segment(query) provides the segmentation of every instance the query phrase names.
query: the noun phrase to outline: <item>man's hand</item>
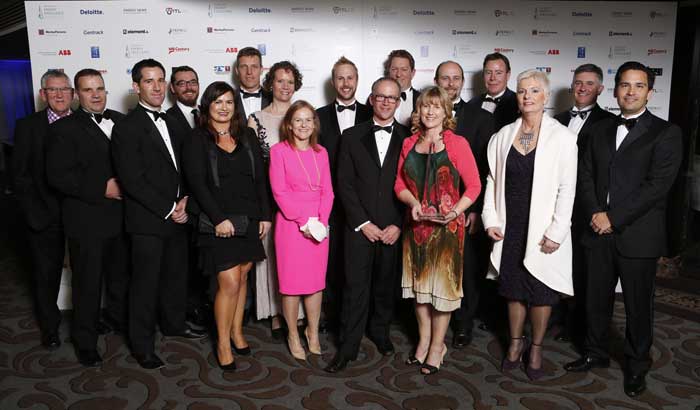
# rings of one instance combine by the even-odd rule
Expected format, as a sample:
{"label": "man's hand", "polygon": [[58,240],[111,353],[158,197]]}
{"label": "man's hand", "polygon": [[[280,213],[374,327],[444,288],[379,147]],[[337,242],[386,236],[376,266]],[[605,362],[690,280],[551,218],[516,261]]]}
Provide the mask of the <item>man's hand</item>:
{"label": "man's hand", "polygon": [[361,231],[369,241],[373,243],[378,240],[383,240],[383,231],[378,228],[375,224],[369,222],[361,228]]}
{"label": "man's hand", "polygon": [[590,225],[593,230],[600,235],[612,233],[612,225],[606,212],[600,212],[593,214]]}
{"label": "man's hand", "polygon": [[481,218],[479,214],[475,212],[470,212],[467,216],[467,223],[466,227],[468,228],[468,234],[473,235],[477,233],[481,228]]}
{"label": "man's hand", "polygon": [[504,237],[500,228],[496,227],[489,227],[491,228],[487,228],[487,235],[494,241],[500,241],[504,239]]}
{"label": "man's hand", "polygon": [[550,254],[554,252],[559,248],[560,244],[557,243],[549,239],[545,236],[543,236],[543,239],[538,243],[541,247],[541,251],[546,254]]}
{"label": "man's hand", "polygon": [[393,245],[398,239],[400,235],[401,231],[397,226],[392,224],[386,227],[382,232],[382,237],[381,239],[384,244],[389,245]]}
{"label": "man's hand", "polygon": [[115,177],[108,179],[106,186],[105,197],[109,199],[120,200],[122,199],[120,187]]}
{"label": "man's hand", "polygon": [[171,216],[174,222],[179,224],[183,224],[187,222],[188,216],[185,209],[186,207],[188,197],[185,196],[177,203],[174,211]]}

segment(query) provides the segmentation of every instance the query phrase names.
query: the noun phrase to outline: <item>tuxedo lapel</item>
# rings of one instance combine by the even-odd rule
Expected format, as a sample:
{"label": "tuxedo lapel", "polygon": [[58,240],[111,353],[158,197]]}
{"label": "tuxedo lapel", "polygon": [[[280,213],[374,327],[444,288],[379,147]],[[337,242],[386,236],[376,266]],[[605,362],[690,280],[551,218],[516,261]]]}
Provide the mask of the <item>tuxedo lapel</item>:
{"label": "tuxedo lapel", "polygon": [[329,113],[331,121],[330,122],[332,128],[331,130],[331,134],[334,135],[339,135],[341,134],[339,125],[338,120],[336,107],[335,103],[331,103]]}
{"label": "tuxedo lapel", "polygon": [[377,147],[374,134],[370,124],[370,128],[367,131],[362,138],[362,142],[370,156],[377,166],[381,168],[381,164],[380,161]]}
{"label": "tuxedo lapel", "polygon": [[[398,127],[395,126],[392,131],[392,133],[387,151],[384,162],[381,167],[390,166],[392,165],[386,165],[392,162],[388,160],[391,158],[398,158],[397,151],[400,151],[402,147],[402,138],[399,134]],[[376,150],[376,143],[375,145],[375,152]],[[377,160],[378,158],[378,152],[377,154]]]}
{"label": "tuxedo lapel", "polygon": [[108,148],[109,144],[109,139],[102,130],[93,120],[90,114],[86,113],[82,108],[78,108],[74,114],[80,125],[97,145],[100,149],[104,150]]}
{"label": "tuxedo lapel", "polygon": [[[145,132],[165,158],[172,164],[175,169],[178,166],[174,163],[160,133],[149,115],[143,107],[139,104],[136,109],[139,110],[140,120],[144,128]],[[171,143],[175,150],[175,145],[172,141],[172,134],[171,136]],[[168,126],[168,130],[170,134],[172,128]],[[177,152],[175,152],[175,156],[177,159]]]}

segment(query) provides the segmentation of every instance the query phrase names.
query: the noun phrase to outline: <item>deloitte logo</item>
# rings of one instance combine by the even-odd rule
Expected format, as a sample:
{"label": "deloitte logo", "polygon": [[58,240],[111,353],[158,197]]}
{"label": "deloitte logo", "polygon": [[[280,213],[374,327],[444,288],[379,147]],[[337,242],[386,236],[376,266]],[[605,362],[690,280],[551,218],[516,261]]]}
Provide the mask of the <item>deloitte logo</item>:
{"label": "deloitte logo", "polygon": [[416,16],[434,16],[436,13],[432,10],[415,10],[414,8],[413,13],[413,15]]}
{"label": "deloitte logo", "polygon": [[591,17],[594,15],[590,12],[586,11],[582,12],[572,11],[571,16],[574,17]]}
{"label": "deloitte logo", "polygon": [[250,7],[252,8],[249,8],[249,13],[254,14],[258,14],[263,13],[267,14],[271,13],[271,9],[266,7],[254,8]]}
{"label": "deloitte logo", "polygon": [[98,9],[87,9],[89,10],[84,9],[80,9],[80,15],[100,15],[104,14],[102,10]]}

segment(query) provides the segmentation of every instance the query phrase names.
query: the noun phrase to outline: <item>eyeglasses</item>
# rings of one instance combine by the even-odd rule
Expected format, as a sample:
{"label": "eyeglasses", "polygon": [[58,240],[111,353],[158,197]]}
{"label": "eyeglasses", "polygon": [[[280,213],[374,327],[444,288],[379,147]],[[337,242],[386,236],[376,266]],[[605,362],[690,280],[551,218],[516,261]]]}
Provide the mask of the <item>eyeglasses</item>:
{"label": "eyeglasses", "polygon": [[73,88],[69,87],[55,88],[57,87],[51,87],[49,88],[43,88],[44,92],[48,94],[52,94],[65,93],[73,92]]}
{"label": "eyeglasses", "polygon": [[196,80],[184,81],[186,80],[181,80],[174,83],[176,87],[183,88],[181,87],[189,86],[193,87],[199,85],[198,80],[194,79]]}
{"label": "eyeglasses", "polygon": [[373,96],[376,102],[383,102],[385,101],[389,103],[397,103],[400,98],[399,96],[391,96],[379,94],[373,94]]}

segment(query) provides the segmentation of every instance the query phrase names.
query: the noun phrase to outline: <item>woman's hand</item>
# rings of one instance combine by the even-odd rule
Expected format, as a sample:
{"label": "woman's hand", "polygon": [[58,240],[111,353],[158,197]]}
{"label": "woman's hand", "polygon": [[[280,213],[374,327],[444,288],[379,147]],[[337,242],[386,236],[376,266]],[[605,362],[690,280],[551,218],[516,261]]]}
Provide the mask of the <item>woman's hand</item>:
{"label": "woman's hand", "polygon": [[445,225],[457,218],[458,215],[456,211],[452,210],[446,214],[442,217],[433,219],[430,219],[430,221],[438,224]]}
{"label": "woman's hand", "polygon": [[546,254],[550,254],[554,252],[559,248],[560,244],[557,243],[549,239],[545,236],[543,236],[543,239],[538,243],[541,247],[541,251]]}
{"label": "woman's hand", "polygon": [[420,203],[416,201],[416,203],[411,209],[411,214],[414,221],[420,221],[420,217],[423,215],[422,211],[422,207]]}
{"label": "woman's hand", "polygon": [[504,239],[503,233],[502,232],[500,228],[496,227],[489,227],[491,228],[487,228],[487,235],[494,241],[500,241]]}
{"label": "woman's hand", "polygon": [[230,237],[234,235],[234,227],[230,220],[227,219],[215,226],[215,234],[217,237],[226,238]]}
{"label": "woman's hand", "polygon": [[262,241],[269,232],[271,228],[271,222],[267,221],[260,221],[259,224],[259,237]]}
{"label": "woman's hand", "polygon": [[314,237],[311,234],[309,229],[308,226],[302,231],[303,236],[308,239],[312,239]]}

